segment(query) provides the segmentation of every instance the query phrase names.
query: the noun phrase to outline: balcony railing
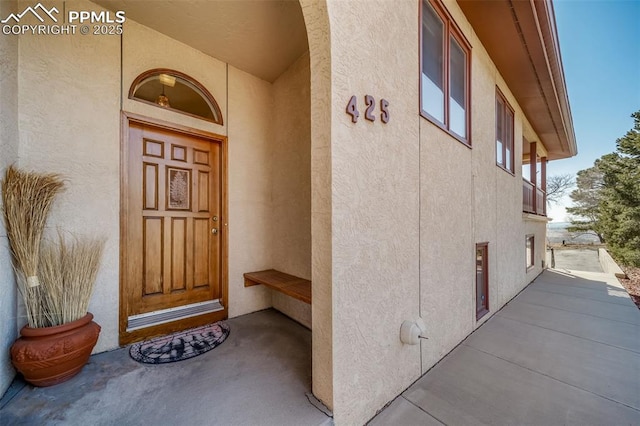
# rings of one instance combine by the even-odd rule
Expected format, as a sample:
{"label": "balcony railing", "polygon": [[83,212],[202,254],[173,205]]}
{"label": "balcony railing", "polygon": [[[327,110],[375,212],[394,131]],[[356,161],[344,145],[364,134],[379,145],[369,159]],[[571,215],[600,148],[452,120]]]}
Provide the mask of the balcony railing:
{"label": "balcony railing", "polygon": [[524,179],[523,180],[523,211],[529,213],[535,213],[534,202],[533,200],[534,188],[533,184]]}
{"label": "balcony railing", "polygon": [[[546,196],[545,192],[538,188],[533,184],[525,179],[523,179],[523,212],[540,215],[542,216],[546,216]],[[534,204],[534,192],[536,195]]]}
{"label": "balcony railing", "polygon": [[539,188],[536,188],[536,214],[544,216],[546,216],[546,193]]}

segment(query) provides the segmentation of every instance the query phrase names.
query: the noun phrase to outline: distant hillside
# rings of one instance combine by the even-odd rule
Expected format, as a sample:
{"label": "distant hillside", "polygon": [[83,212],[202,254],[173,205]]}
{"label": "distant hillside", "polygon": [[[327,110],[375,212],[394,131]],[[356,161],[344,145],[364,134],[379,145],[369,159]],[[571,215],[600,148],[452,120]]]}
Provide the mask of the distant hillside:
{"label": "distant hillside", "polygon": [[547,224],[547,229],[563,229],[567,228],[570,224],[569,222],[551,222]]}
{"label": "distant hillside", "polygon": [[599,240],[597,236],[591,233],[569,233],[566,228],[571,224],[567,222],[550,222],[547,226],[547,239],[550,244],[562,244],[563,241],[568,244],[599,244]]}

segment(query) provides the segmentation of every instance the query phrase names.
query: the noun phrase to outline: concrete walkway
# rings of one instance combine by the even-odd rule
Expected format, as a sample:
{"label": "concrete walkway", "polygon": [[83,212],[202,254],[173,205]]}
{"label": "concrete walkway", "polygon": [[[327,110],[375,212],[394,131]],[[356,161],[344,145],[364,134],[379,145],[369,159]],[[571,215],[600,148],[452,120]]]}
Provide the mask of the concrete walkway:
{"label": "concrete walkway", "polygon": [[15,396],[7,395],[0,403],[0,425],[194,425],[314,425],[333,424],[330,418],[310,403],[306,396],[311,390],[311,332],[274,310],[268,310],[228,320],[232,332],[222,345],[198,357],[176,363],[160,365],[139,364],[130,358],[126,348],[93,356],[80,374],[69,381],[53,387],[43,388],[23,387]]}
{"label": "concrete walkway", "polygon": [[576,270],[590,272],[604,272],[600,263],[598,256],[598,249],[596,248],[591,249],[585,248],[580,249],[554,249],[555,259],[555,269],[560,270],[564,269],[571,270]]}
{"label": "concrete walkway", "polygon": [[548,270],[394,401],[371,421],[372,425],[561,425],[640,425],[640,313],[614,275],[592,272]]}

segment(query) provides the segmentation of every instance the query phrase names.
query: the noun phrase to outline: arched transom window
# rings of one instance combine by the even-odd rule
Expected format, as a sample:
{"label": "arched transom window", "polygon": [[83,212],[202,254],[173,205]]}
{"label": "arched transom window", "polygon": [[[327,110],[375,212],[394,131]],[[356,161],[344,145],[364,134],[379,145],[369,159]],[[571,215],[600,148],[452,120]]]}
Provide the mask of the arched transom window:
{"label": "arched transom window", "polygon": [[222,125],[223,121],[219,106],[213,97],[203,85],[187,75],[178,71],[167,69],[153,69],[140,74],[134,81],[129,91],[129,98],[159,107],[188,115]]}

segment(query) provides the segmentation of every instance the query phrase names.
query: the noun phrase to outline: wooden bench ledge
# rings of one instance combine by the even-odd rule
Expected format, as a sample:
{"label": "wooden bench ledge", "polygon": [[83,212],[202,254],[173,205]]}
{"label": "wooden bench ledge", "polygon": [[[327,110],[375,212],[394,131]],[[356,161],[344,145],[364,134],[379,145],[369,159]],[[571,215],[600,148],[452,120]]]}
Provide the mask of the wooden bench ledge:
{"label": "wooden bench ledge", "polygon": [[261,284],[306,303],[311,305],[311,281],[281,272],[272,269],[263,271],[244,273],[245,287],[247,287]]}

